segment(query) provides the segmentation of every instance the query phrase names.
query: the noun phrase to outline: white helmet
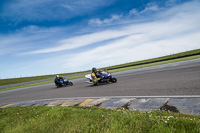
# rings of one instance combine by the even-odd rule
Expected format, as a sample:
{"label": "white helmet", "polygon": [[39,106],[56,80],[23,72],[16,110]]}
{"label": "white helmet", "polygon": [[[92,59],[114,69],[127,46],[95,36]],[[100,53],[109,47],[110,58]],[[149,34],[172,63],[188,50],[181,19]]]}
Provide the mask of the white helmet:
{"label": "white helmet", "polygon": [[58,76],[60,75],[56,75],[56,78],[60,77]]}

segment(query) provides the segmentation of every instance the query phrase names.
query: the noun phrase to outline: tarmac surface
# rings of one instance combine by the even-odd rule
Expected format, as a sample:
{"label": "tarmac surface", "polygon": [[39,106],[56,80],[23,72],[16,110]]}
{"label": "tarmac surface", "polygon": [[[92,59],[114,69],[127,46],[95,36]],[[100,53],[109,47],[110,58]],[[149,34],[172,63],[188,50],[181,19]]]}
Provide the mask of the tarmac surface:
{"label": "tarmac surface", "polygon": [[[49,84],[23,88],[13,90],[5,91],[0,92],[0,108],[10,107],[15,106],[57,106],[69,106],[73,105],[78,106],[88,106],[88,105],[108,108],[113,109],[120,107],[123,107],[132,110],[154,110],[159,109],[168,110],[181,113],[190,114],[200,115],[200,58],[192,60],[150,67],[137,69],[114,73],[112,74],[118,79],[117,83],[106,84],[102,84],[98,86],[92,86],[86,83],[87,79],[86,78],[76,79],[71,81],[75,84],[72,86],[64,87],[60,88],[56,88],[53,83]],[[102,101],[102,99],[106,99]]]}

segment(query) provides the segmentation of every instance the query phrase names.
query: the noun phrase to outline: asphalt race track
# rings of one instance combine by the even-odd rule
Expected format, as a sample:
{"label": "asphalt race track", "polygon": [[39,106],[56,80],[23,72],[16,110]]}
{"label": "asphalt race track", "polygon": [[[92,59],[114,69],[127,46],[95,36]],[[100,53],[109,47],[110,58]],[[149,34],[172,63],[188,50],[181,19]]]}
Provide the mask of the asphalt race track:
{"label": "asphalt race track", "polygon": [[85,97],[95,97],[118,96],[200,96],[200,59],[195,59],[193,60],[168,64],[151,67],[138,69],[115,73],[112,74],[118,79],[118,83],[109,84],[105,84],[98,86],[91,86],[90,84],[86,83],[87,79],[85,78],[78,79],[72,80],[75,86],[68,87],[56,88],[53,83],[39,86],[35,87],[31,87],[13,90],[0,92],[0,104],[5,103],[24,101],[31,100],[47,99],[60,98]]}

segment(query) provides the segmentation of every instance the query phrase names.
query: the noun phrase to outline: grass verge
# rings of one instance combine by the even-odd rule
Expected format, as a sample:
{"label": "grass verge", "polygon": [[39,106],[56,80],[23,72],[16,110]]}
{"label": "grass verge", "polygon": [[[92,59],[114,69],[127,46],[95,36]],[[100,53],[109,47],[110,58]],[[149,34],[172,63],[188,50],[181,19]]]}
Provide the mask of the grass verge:
{"label": "grass verge", "polygon": [[197,56],[185,57],[183,58],[170,60],[166,61],[158,62],[147,64],[134,66],[121,68],[112,70],[110,71],[113,72],[126,71],[127,70],[140,68],[153,66],[165,64],[177,62],[189,60],[194,59],[200,58],[200,55],[195,55]]}
{"label": "grass verge", "polygon": [[[48,75],[42,76],[28,77],[19,78],[7,79],[1,79],[0,82],[0,86],[8,85],[13,84],[28,82],[40,80],[46,79],[55,78],[56,73],[55,75]],[[58,74],[61,76],[65,76],[68,75],[66,76],[73,75],[74,75],[82,73],[88,72],[90,71],[85,71],[81,72],[69,73]]]}
{"label": "grass verge", "polygon": [[[41,85],[50,83],[54,83],[53,82],[51,79],[50,81],[46,81],[35,83],[24,85],[16,86],[8,88],[2,89],[0,89],[0,91],[3,91],[15,89],[27,87]],[[73,79],[81,78],[85,76],[86,75],[79,75],[77,76],[69,77],[70,80]]]}
{"label": "grass verge", "polygon": [[178,59],[182,58],[189,57],[197,55],[200,55],[200,49],[196,49],[198,50],[193,50],[185,52],[174,54],[161,57],[150,59],[144,60],[133,62],[128,63],[124,64],[117,65],[108,67],[108,69],[114,69],[122,67],[127,67],[135,65],[147,64],[148,62],[148,64],[156,62],[160,62],[170,60]]}
{"label": "grass verge", "polygon": [[65,133],[78,132],[87,133],[91,132],[100,133],[126,133],[130,132],[134,133],[138,132],[147,133],[173,133],[171,132],[184,133],[188,132],[199,133],[200,131],[200,116],[187,115],[167,112],[159,110],[157,111],[137,111],[123,110],[122,108],[114,110],[107,109],[94,107],[77,107],[73,106],[69,107],[54,107],[41,106],[37,107],[23,107],[25,108],[17,107],[0,109],[0,131],[3,133],[9,132],[18,133],[24,132],[35,133],[41,132],[44,133]]}

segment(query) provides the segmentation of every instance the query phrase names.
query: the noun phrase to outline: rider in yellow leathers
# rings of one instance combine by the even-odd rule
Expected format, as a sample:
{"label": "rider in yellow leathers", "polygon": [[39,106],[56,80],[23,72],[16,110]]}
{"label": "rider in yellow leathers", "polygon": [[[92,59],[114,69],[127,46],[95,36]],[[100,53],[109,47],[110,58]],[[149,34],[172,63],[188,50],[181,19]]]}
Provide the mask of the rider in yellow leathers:
{"label": "rider in yellow leathers", "polygon": [[98,82],[100,79],[99,75],[101,72],[101,70],[97,70],[96,68],[92,68],[92,71],[91,76],[94,83],[94,84],[98,84]]}

